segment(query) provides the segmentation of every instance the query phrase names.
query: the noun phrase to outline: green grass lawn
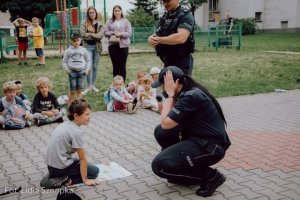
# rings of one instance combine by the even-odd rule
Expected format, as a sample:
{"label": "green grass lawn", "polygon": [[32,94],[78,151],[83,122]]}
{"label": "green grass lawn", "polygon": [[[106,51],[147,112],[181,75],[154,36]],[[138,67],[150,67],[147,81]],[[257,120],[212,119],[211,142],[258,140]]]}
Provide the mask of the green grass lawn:
{"label": "green grass lawn", "polygon": [[[243,36],[241,50],[221,48],[217,51],[213,48],[199,48],[194,54],[194,66],[193,77],[204,85],[217,97],[231,96],[249,94],[268,92],[272,92],[275,88],[288,89],[293,89],[300,88],[300,83],[297,83],[297,79],[300,79],[300,55],[278,54],[267,53],[263,51],[290,51],[300,53],[300,33],[261,34],[247,36]],[[17,60],[8,61],[0,64],[0,85],[9,80],[22,80],[25,93],[32,99],[36,93],[35,80],[40,76],[48,76],[53,82],[53,92],[58,96],[68,93],[68,77],[62,68],[61,63],[62,58],[46,58],[47,68],[34,67],[36,60],[29,61],[32,66],[23,67],[17,66]],[[100,60],[100,65],[98,69],[98,78],[95,86],[100,89],[100,92],[89,95],[86,97],[92,105],[94,111],[105,110],[103,99],[103,93],[112,82],[112,66],[109,56],[103,55]],[[148,71],[153,66],[161,66],[160,60],[156,57],[155,53],[146,53],[142,54],[131,54],[128,56],[127,69],[127,82],[135,79],[136,72],[143,70]],[[134,49],[149,49],[146,43],[142,45],[134,45]]]}

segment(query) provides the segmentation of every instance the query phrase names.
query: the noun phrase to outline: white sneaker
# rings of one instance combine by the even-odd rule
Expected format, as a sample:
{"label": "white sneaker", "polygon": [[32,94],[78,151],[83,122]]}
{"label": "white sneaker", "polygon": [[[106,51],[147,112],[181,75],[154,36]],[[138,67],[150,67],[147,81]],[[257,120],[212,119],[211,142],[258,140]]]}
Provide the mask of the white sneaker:
{"label": "white sneaker", "polygon": [[94,86],[91,86],[91,90],[97,93],[100,91]]}
{"label": "white sneaker", "polygon": [[87,87],[82,93],[82,95],[86,96],[84,95],[87,95],[90,91],[91,93],[91,88],[89,87]]}

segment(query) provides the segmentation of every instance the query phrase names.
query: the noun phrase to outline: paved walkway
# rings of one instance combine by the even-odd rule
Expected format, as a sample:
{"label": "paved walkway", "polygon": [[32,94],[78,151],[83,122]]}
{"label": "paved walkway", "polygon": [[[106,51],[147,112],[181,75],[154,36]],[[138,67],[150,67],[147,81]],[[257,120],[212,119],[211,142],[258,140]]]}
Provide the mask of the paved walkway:
{"label": "paved walkway", "polygon": [[[219,200],[223,199],[234,200],[253,199],[262,200],[267,199],[296,200],[300,199],[300,90],[294,90],[283,93],[272,93],[223,98],[219,99],[227,118],[229,135],[232,141],[232,145],[223,161],[215,165],[221,171],[227,175],[227,180],[209,199]],[[123,200],[128,199],[132,200],[145,199],[157,200],[166,199],[178,200],[185,199],[205,199],[195,195],[195,187],[187,187],[171,184],[153,174],[150,165],[151,161],[160,149],[153,137],[153,129],[159,121],[159,115],[153,112],[145,110],[131,116],[121,113],[95,112],[89,126],[84,128],[86,133],[87,149],[90,161],[94,163],[101,163],[111,161],[115,161],[120,164],[133,174],[132,176],[103,183],[95,187],[82,186],[74,189],[86,199],[116,199]],[[55,199],[57,191],[49,191],[41,190],[38,183],[47,171],[44,161],[46,145],[52,131],[58,124],[53,124],[41,127],[33,127],[15,131],[0,131],[0,193],[13,187],[23,186],[21,193],[7,195],[2,199]]]}

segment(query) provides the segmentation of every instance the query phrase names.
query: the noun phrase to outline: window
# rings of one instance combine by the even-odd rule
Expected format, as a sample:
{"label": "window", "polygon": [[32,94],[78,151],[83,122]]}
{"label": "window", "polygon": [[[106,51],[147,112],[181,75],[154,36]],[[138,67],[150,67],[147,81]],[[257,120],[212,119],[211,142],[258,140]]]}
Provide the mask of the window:
{"label": "window", "polygon": [[258,21],[262,21],[262,12],[255,12],[255,20]]}
{"label": "window", "polygon": [[288,27],[288,21],[281,21],[281,28],[283,29],[287,29]]}
{"label": "window", "polygon": [[216,11],[217,13],[219,9],[218,8],[218,0],[210,0],[208,1],[209,5],[209,21],[213,21],[215,20],[214,18],[214,14]]}

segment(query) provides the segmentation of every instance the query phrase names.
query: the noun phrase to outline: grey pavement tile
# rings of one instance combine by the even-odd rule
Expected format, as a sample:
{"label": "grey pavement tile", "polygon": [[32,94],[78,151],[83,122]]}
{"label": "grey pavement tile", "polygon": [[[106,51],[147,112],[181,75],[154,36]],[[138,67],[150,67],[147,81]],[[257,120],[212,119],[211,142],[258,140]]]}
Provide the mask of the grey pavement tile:
{"label": "grey pavement tile", "polygon": [[96,189],[91,187],[90,188],[92,189],[88,189],[86,190],[80,191],[79,195],[81,195],[85,197],[87,199],[93,199],[94,197],[98,197],[105,196],[99,193],[97,193]]}
{"label": "grey pavement tile", "polygon": [[[163,196],[169,198],[167,199],[176,200],[185,200],[190,198],[188,198],[184,197],[186,196],[182,196],[178,193],[180,192],[173,192],[171,193],[170,193],[162,195]],[[193,198],[192,198],[191,199],[195,199]]]}
{"label": "grey pavement tile", "polygon": [[295,200],[299,200],[300,198],[300,194],[295,192],[296,191],[287,191],[279,193],[281,195],[287,197],[285,198],[289,198]]}
{"label": "grey pavement tile", "polygon": [[169,199],[169,198],[161,196],[161,195],[156,192],[158,191],[153,191],[151,192],[143,193],[142,195],[146,197],[146,199],[157,200],[165,200]]}
{"label": "grey pavement tile", "polygon": [[273,191],[270,189],[265,189],[267,190],[263,190],[257,191],[258,194],[262,194],[263,196],[267,196],[268,198],[274,200],[272,199],[277,200],[284,198],[286,196],[282,195],[279,195],[283,193],[278,193]]}
{"label": "grey pavement tile", "polygon": [[235,191],[237,192],[244,195],[247,199],[253,199],[258,198],[264,195],[258,193],[258,192],[250,190],[252,189],[246,188],[241,188],[243,189],[239,189]]}
{"label": "grey pavement tile", "polygon": [[233,197],[241,195],[241,193],[237,192],[235,191],[237,190],[232,190],[231,187],[227,186],[227,185],[231,185],[230,184],[226,184],[226,186],[223,186],[222,188],[218,188],[217,191],[222,194],[222,197],[225,198],[231,199]]}
{"label": "grey pavement tile", "polygon": [[139,194],[137,190],[130,190],[132,191],[121,192],[120,194],[127,197],[127,199],[134,200],[140,200],[145,198]]}
{"label": "grey pavement tile", "polygon": [[152,185],[151,188],[155,189],[156,193],[157,191],[159,195],[167,194],[170,193],[175,192],[175,189],[171,187],[169,187],[165,184],[167,183],[159,183],[161,184]]}
{"label": "grey pavement tile", "polygon": [[153,191],[153,188],[146,185],[146,183],[138,183],[140,184],[130,185],[130,188],[132,188],[136,190],[139,194],[144,194],[142,193]]}
{"label": "grey pavement tile", "polygon": [[13,182],[21,180],[27,180],[27,177],[24,176],[26,175],[22,172],[18,173],[12,174],[9,176],[10,182]]}
{"label": "grey pavement tile", "polygon": [[297,183],[293,183],[284,185],[281,187],[287,188],[291,190],[292,190],[300,195],[300,185],[298,184],[300,184],[298,181]]}
{"label": "grey pavement tile", "polygon": [[101,192],[101,196],[102,194],[107,200],[111,200],[125,198],[124,196],[117,193],[116,190],[116,189],[112,190],[108,190]]}
{"label": "grey pavement tile", "polygon": [[11,200],[19,200],[19,195],[15,194],[7,194],[9,195],[1,196],[0,195],[0,199]]}

